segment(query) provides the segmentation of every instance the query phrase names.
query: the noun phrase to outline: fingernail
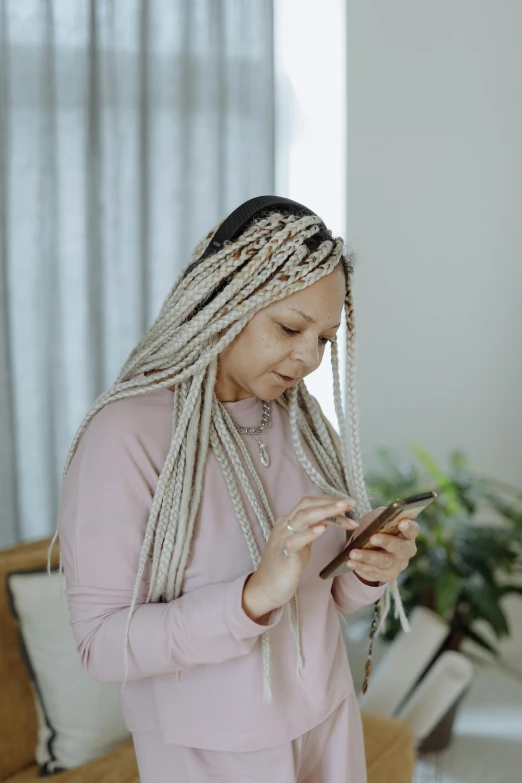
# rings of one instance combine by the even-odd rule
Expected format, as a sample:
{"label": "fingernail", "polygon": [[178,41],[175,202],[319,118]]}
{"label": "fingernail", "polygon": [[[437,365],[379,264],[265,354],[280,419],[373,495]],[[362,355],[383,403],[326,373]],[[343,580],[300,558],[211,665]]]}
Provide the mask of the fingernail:
{"label": "fingernail", "polygon": [[351,558],[357,560],[358,560],[362,559],[362,555],[358,552],[351,552],[350,555]]}
{"label": "fingernail", "polygon": [[408,530],[410,525],[409,526],[409,522],[405,521],[402,521],[399,526],[402,530]]}
{"label": "fingernail", "polygon": [[323,532],[325,529],[325,525],[318,525],[313,527],[313,532],[318,534],[319,533]]}

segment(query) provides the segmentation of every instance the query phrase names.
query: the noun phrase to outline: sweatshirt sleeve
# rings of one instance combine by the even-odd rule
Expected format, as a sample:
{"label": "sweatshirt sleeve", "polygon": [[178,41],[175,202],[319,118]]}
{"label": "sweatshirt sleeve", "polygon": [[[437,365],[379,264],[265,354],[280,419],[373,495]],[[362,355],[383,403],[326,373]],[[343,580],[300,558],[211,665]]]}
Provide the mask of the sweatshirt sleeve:
{"label": "sweatshirt sleeve", "polygon": [[365,606],[373,603],[379,599],[384,592],[387,583],[382,583],[376,586],[367,585],[360,581],[354,572],[344,574],[333,577],[332,592],[335,603],[342,614],[347,614],[352,613]]}
{"label": "sweatshirt sleeve", "polygon": [[[64,480],[60,501],[58,524],[70,622],[82,664],[92,678],[101,682],[122,681],[124,676],[124,650],[125,630],[137,576],[142,544],[155,488],[170,442],[170,431],[165,429],[165,420],[147,419],[148,411],[131,400],[121,400],[107,405],[96,414],[81,438]],[[280,621],[282,608],[272,611],[265,626],[251,620],[242,609],[243,586],[251,571],[225,581],[194,589],[168,603],[145,603],[148,588],[142,579],[129,628],[128,680],[185,670],[201,664],[217,663],[250,653],[259,635]],[[136,427],[136,411],[147,420]]]}
{"label": "sweatshirt sleeve", "polygon": [[[132,680],[189,669],[201,664],[219,663],[249,653],[260,634],[277,624],[282,614],[282,608],[272,611],[268,625],[258,624],[247,616],[242,608],[242,589],[248,574],[232,581],[201,587],[168,603],[144,603],[144,594],[140,596],[141,602],[136,605],[129,628],[128,679]],[[124,672],[123,660],[125,629],[133,591],[119,591],[74,585],[66,591],[72,627],[82,664],[91,677],[100,682],[123,682]]]}

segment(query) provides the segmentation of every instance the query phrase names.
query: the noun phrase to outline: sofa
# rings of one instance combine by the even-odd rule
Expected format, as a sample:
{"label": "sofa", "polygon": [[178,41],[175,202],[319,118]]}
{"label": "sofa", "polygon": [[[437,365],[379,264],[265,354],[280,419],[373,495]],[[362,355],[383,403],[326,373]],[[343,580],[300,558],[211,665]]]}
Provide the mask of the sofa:
{"label": "sofa", "polygon": [[[22,544],[0,551],[0,779],[1,783],[28,783],[39,780],[39,768],[35,761],[35,750],[37,738],[37,718],[28,671],[22,655],[17,623],[10,610],[6,586],[6,577],[10,572],[29,571],[45,568],[50,538]],[[409,729],[405,724],[397,720],[374,714],[362,712],[369,783],[408,783],[412,780],[415,757],[415,745]],[[132,740],[127,740],[107,755],[70,770],[56,773],[57,781],[65,783],[140,783]],[[53,554],[53,566],[57,568],[59,559],[59,545],[57,541]]]}

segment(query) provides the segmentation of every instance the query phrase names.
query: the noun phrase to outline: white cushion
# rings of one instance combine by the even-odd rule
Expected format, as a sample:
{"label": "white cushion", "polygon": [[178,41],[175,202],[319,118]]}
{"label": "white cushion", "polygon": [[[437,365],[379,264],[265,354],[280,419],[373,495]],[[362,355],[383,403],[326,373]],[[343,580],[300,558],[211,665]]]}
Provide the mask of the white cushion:
{"label": "white cushion", "polygon": [[7,580],[13,608],[18,619],[27,662],[31,675],[38,719],[38,741],[35,756],[37,762],[49,773],[78,766],[108,753],[131,736],[125,725],[120,708],[120,685],[116,683],[99,683],[91,679],[83,668],[69,621],[64,574],[39,572],[10,573]]}

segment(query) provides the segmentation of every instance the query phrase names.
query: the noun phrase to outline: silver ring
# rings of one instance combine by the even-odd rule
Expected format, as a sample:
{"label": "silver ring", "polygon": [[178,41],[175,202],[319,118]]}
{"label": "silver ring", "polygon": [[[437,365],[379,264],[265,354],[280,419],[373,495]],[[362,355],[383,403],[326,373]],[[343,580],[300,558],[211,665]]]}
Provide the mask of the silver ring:
{"label": "silver ring", "polygon": [[298,533],[300,531],[297,531],[288,523],[286,526],[290,531],[294,533]]}
{"label": "silver ring", "polygon": [[299,554],[299,552],[291,553],[289,553],[283,546],[282,551],[286,558],[287,557],[295,556]]}

